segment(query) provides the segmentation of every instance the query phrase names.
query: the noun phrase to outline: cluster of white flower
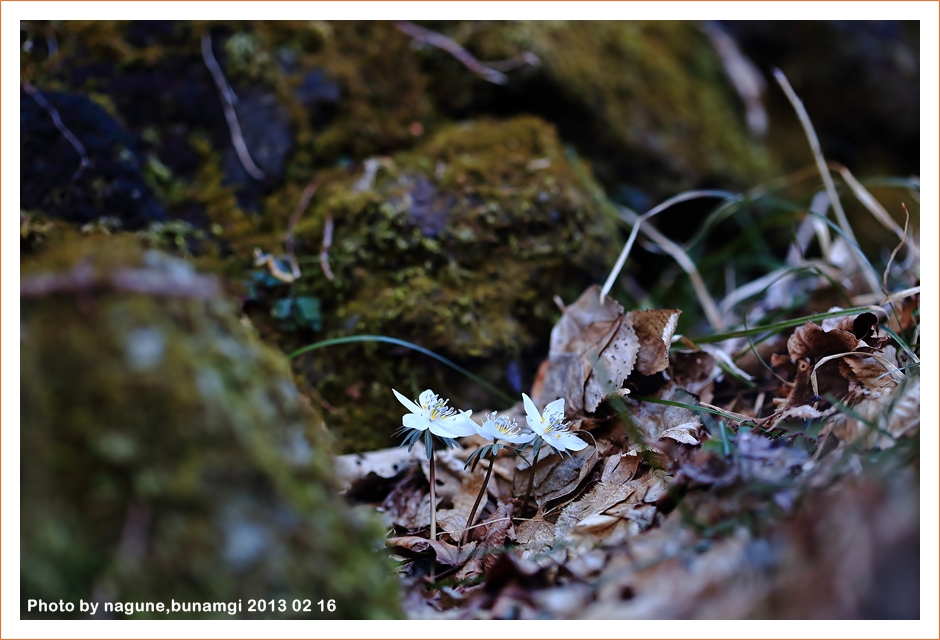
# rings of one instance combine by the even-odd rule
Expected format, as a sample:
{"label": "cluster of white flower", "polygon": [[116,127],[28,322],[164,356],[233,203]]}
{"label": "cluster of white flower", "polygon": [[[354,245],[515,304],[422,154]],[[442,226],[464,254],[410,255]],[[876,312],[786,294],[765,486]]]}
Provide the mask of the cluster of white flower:
{"label": "cluster of white flower", "polygon": [[431,509],[430,539],[436,539],[435,469],[433,440],[436,436],[448,446],[457,447],[456,438],[477,433],[490,443],[469,455],[466,466],[475,470],[477,463],[484,458],[491,460],[480,490],[470,514],[460,544],[465,541],[478,507],[483,497],[498,454],[504,446],[515,446],[520,453],[531,444],[533,448],[529,486],[524,502],[529,501],[539,449],[544,442],[558,454],[585,449],[587,443],[571,433],[569,425],[564,419],[564,399],[558,399],[548,404],[542,413],[526,394],[522,394],[528,428],[521,427],[509,416],[498,416],[496,412],[486,414],[483,423],[479,424],[471,418],[472,411],[460,411],[448,405],[448,400],[440,397],[429,389],[422,392],[417,401],[411,401],[393,388],[394,395],[411,412],[404,415],[399,433],[405,435],[401,446],[408,445],[409,452],[420,439],[424,441],[430,472],[429,476]]}
{"label": "cluster of white flower", "polygon": [[466,436],[476,433],[491,442],[501,441],[517,445],[528,445],[538,438],[557,452],[578,451],[586,447],[586,443],[570,431],[569,425],[564,419],[564,399],[558,399],[550,403],[540,412],[534,403],[526,394],[522,394],[528,428],[518,426],[515,421],[505,416],[497,416],[496,412],[486,414],[482,424],[477,424],[471,417],[473,411],[460,411],[448,406],[448,400],[441,398],[430,389],[421,393],[417,401],[411,401],[393,388],[394,395],[411,413],[404,415],[402,424],[403,432],[413,431],[406,436],[404,444],[413,444],[428,432],[440,438],[449,445],[455,445],[454,438]]}

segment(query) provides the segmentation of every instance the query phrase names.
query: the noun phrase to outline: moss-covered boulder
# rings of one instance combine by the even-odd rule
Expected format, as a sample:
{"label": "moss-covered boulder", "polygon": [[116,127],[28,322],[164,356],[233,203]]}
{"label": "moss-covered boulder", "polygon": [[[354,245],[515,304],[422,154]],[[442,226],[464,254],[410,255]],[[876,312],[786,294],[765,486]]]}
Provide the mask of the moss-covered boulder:
{"label": "moss-covered boulder", "polygon": [[[749,186],[771,168],[765,149],[749,137],[744,121],[743,109],[724,73],[718,55],[697,23],[676,21],[504,21],[447,30],[483,60],[503,60],[529,50],[541,59],[538,67],[530,71],[514,71],[502,100],[513,100],[515,110],[531,110],[558,124],[564,137],[577,142],[582,153],[592,158],[600,180],[610,187],[623,184],[660,199],[677,191],[713,182]],[[448,89],[441,101],[468,106],[480,100],[469,91],[459,91],[444,79]]]}
{"label": "moss-covered boulder", "polygon": [[[216,279],[196,273],[187,263],[152,250],[143,251],[132,238],[96,236],[53,245],[24,263],[21,284],[21,563],[22,615],[32,617],[27,600],[122,602],[243,602],[239,617],[297,617],[382,618],[400,615],[390,569],[373,549],[381,535],[374,522],[351,512],[335,493],[328,439],[319,418],[298,393],[283,358],[258,342],[230,304],[219,297]],[[248,613],[250,599],[286,599],[286,612]],[[170,617],[230,617],[219,613],[170,613]],[[335,599],[336,611],[320,613],[320,599]],[[293,610],[293,600],[313,602],[308,612]],[[163,612],[138,615],[168,617]]]}
{"label": "moss-covered boulder", "polygon": [[[376,161],[374,180],[360,170],[321,174],[318,197],[296,229],[297,254],[305,268],[299,281],[258,290],[258,297],[273,309],[285,299],[318,299],[322,325],[321,332],[280,336],[292,348],[311,340],[357,334],[378,334],[413,341],[470,367],[476,357],[494,366],[487,378],[511,391],[505,372],[506,363],[545,341],[559,312],[553,296],[572,301],[589,283],[603,280],[619,248],[617,222],[599,198],[589,170],[568,158],[551,125],[533,116],[503,121],[477,121],[445,127],[414,150]],[[309,354],[299,365],[329,404],[340,409],[326,417],[348,449],[388,446],[390,434],[401,422],[387,410],[394,399],[389,388],[416,393],[430,385],[439,385],[456,402],[467,402],[477,390],[463,378],[450,378],[426,356],[379,347],[358,345]],[[332,223],[332,245],[329,250],[330,280],[317,262],[328,218]],[[284,210],[292,198],[284,202],[268,201],[268,210]],[[277,236],[264,249],[282,252]],[[255,320],[263,324],[263,311]]]}

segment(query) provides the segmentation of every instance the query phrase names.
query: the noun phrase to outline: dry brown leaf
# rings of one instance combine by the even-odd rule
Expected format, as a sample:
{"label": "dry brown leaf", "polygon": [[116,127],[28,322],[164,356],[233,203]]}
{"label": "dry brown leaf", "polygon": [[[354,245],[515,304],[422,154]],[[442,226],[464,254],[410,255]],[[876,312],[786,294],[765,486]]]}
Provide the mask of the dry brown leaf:
{"label": "dry brown leaf", "polygon": [[437,562],[450,566],[459,566],[469,559],[476,547],[476,543],[472,542],[460,547],[438,540],[431,540],[417,536],[403,536],[386,539],[386,546],[392,548],[393,552],[404,557],[414,557],[414,554],[422,554],[429,548],[433,549],[436,556]]}
{"label": "dry brown leaf", "polygon": [[622,319],[616,332],[608,343],[597,356],[590,350],[587,354],[592,368],[584,388],[584,410],[592,414],[606,397],[623,386],[623,382],[632,372],[640,350],[640,343],[634,327],[629,323],[629,316]]}
{"label": "dry brown leaf", "polygon": [[484,557],[482,562],[484,571],[489,571],[495,563],[499,554],[505,546],[506,540],[516,541],[516,534],[512,519],[515,504],[511,501],[500,506],[494,513],[486,529],[483,544]]}
{"label": "dry brown leaf", "polygon": [[679,310],[637,310],[625,314],[623,307],[609,296],[599,301],[599,287],[595,285],[586,290],[575,303],[566,307],[562,317],[552,330],[548,360],[540,369],[532,391],[537,403],[543,405],[558,398],[565,398],[567,413],[594,412],[605,397],[621,388],[638,363],[637,370],[644,375],[651,375],[666,368],[668,364],[668,349],[678,321]]}
{"label": "dry brown leaf", "polygon": [[[655,447],[658,440],[669,439],[686,444],[697,445],[700,441],[699,436],[702,425],[701,419],[688,408],[645,402],[634,403],[631,407],[634,422],[644,437],[646,446]],[[662,400],[681,401],[688,401],[688,395],[671,381],[657,394]],[[640,443],[633,443],[634,447],[631,451],[635,454]]]}
{"label": "dry brown leaf", "polygon": [[[841,441],[866,447],[888,448],[894,445],[898,437],[910,435],[918,430],[920,423],[920,378],[909,379],[904,385],[877,391],[867,392],[860,401],[855,402],[849,399],[854,415],[843,413],[836,413],[827,423],[824,433],[831,433]],[[873,430],[865,421],[879,427]]]}
{"label": "dry brown leaf", "polygon": [[[585,448],[577,452],[569,452],[573,455],[558,456],[545,447],[540,450],[539,459],[535,466],[535,476],[532,494],[540,508],[549,502],[570,496],[593,469],[598,460],[597,446]],[[517,463],[513,487],[513,493],[518,496],[524,495],[529,482],[530,468],[521,457]]]}
{"label": "dry brown leaf", "polygon": [[[562,538],[586,519],[601,515],[610,508],[626,500],[634,495],[638,482],[619,484],[600,482],[591,489],[583,498],[566,506],[562,511],[555,525],[555,538]],[[608,520],[596,519],[586,526],[587,531],[603,523],[603,528],[615,523],[617,517]]]}
{"label": "dry brown leaf", "polygon": [[[457,494],[452,497],[453,508],[447,509],[439,509],[437,513],[437,524],[439,531],[449,534],[455,542],[459,541],[467,525],[467,521],[470,516],[470,512],[482,488],[485,472],[483,465],[478,465],[477,469],[472,474],[468,469]],[[481,500],[474,521],[471,525],[476,524],[486,505],[486,500]]]}
{"label": "dry brown leaf", "polygon": [[419,466],[415,466],[398,482],[382,503],[381,507],[388,515],[393,524],[408,531],[418,531],[429,526],[430,518],[430,501],[427,482],[420,470]]}
{"label": "dry brown leaf", "polygon": [[788,350],[791,361],[795,363],[803,359],[809,359],[814,363],[825,356],[854,351],[859,345],[860,341],[851,332],[840,329],[825,330],[814,322],[809,322],[797,328],[787,341]]}
{"label": "dry brown leaf", "polygon": [[554,546],[555,540],[555,524],[545,520],[543,513],[541,510],[531,519],[521,521],[516,528],[516,539],[522,546],[522,558],[527,559],[544,554]]}
{"label": "dry brown leaf", "polygon": [[622,453],[609,456],[604,459],[601,475],[601,482],[608,482],[618,484],[622,484],[628,482],[633,479],[641,461],[640,456],[632,456]]}
{"label": "dry brown leaf", "polygon": [[880,391],[890,389],[897,385],[898,368],[896,350],[894,346],[886,346],[877,355],[857,356],[849,356],[840,359],[840,372],[850,383],[849,391],[853,391],[856,385],[870,391]]}
{"label": "dry brown leaf", "polygon": [[635,332],[640,346],[636,359],[636,369],[639,373],[649,376],[665,369],[669,363],[668,350],[678,325],[678,320],[682,310],[674,309],[665,309],[661,310],[634,310],[627,314]]}
{"label": "dry brown leaf", "polygon": [[675,382],[677,386],[699,397],[702,402],[712,402],[712,390],[715,380],[721,372],[714,357],[702,351],[688,351],[686,352],[673,352],[670,357],[670,366],[669,375]]}

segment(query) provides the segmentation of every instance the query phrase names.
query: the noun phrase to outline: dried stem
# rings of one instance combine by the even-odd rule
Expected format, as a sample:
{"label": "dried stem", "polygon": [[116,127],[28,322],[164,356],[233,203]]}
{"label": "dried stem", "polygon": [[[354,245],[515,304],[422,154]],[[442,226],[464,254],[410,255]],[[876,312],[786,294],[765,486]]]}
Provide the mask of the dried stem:
{"label": "dried stem", "polygon": [[[818,138],[803,104],[792,88],[784,73],[779,69],[774,69],[774,76],[791,103],[804,130],[830,201],[841,228],[850,242],[859,253],[858,244],[841,204],[830,172],[822,153]],[[881,288],[876,276],[862,267],[861,271],[869,286],[873,292],[880,292]],[[858,265],[864,264],[864,259]]]}
{"label": "dried stem", "polygon": [[295,280],[300,277],[301,273],[296,257],[294,249],[294,231],[302,215],[308,206],[318,187],[318,182],[314,179],[304,190],[298,203],[289,220],[284,241],[287,254],[290,261],[293,276]]}
{"label": "dried stem", "polygon": [[[670,255],[689,276],[692,285],[710,325],[717,331],[723,330],[725,324],[716,304],[708,292],[695,264],[681,247],[648,224],[641,227],[642,222],[656,211],[656,209],[642,216],[638,216],[633,212],[621,206],[620,211],[625,220],[634,224],[634,229],[625,247],[627,251],[635,238],[637,231],[642,230],[644,234]],[[695,192],[687,194],[682,194],[671,200],[677,201],[678,197],[687,196],[689,200]],[[611,275],[620,270],[615,267],[615,271]],[[608,283],[613,284],[609,277]],[[667,205],[668,201],[661,206]],[[622,264],[618,259],[618,264]]]}
{"label": "dried stem", "polygon": [[541,438],[536,438],[535,443],[533,446],[533,455],[529,480],[525,497],[520,508],[524,510],[527,506],[533,489],[535,472],[539,452],[542,442]]}
{"label": "dried stem", "polygon": [[495,84],[504,85],[508,80],[507,76],[498,69],[509,70],[528,64],[533,66],[539,63],[539,59],[534,53],[526,52],[509,59],[490,64],[483,63],[478,60],[464,48],[451,39],[439,33],[425,29],[407,21],[395,21],[395,25],[399,30],[417,41],[425,43],[448,52],[471,71],[486,80]]}
{"label": "dried stem", "polygon": [[460,546],[466,543],[465,542],[477,511],[482,499],[486,492],[489,480],[495,465],[495,454],[491,454],[489,457],[490,463],[488,468],[480,491],[471,510],[470,514],[467,521],[466,527],[461,537]]}
{"label": "dried stem", "polygon": [[437,529],[436,524],[436,512],[435,487],[436,481],[435,462],[435,458],[433,450],[429,459],[429,464],[430,470],[429,474],[430,490],[430,509],[431,513],[430,518],[430,540],[436,540]]}
{"label": "dried stem", "polygon": [[204,61],[213,78],[222,99],[223,110],[230,130],[232,142],[239,160],[247,172],[255,179],[260,181],[264,179],[265,175],[257,166],[251,157],[241,131],[240,125],[234,107],[237,99],[233,91],[227,82],[221,69],[212,52],[212,46],[211,35],[205,31],[202,36],[202,53]]}
{"label": "dried stem", "polygon": [[328,260],[329,256],[329,251],[332,241],[334,222],[332,214],[327,214],[325,222],[323,238],[319,259],[321,267],[327,279],[331,281],[335,278],[330,268]]}

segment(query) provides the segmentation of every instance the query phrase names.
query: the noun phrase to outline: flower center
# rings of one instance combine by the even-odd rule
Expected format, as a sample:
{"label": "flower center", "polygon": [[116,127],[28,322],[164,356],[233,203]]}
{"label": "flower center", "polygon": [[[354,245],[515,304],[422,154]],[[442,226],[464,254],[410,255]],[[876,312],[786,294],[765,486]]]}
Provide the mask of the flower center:
{"label": "flower center", "polygon": [[443,399],[434,394],[426,406],[422,404],[422,407],[430,412],[430,420],[438,420],[451,417],[458,412],[453,408],[448,406],[449,399]]}
{"label": "flower center", "polygon": [[546,435],[550,435],[556,439],[560,439],[562,434],[570,432],[569,427],[569,423],[564,422],[564,414],[560,413],[553,413],[543,418],[543,421],[547,421],[550,425],[545,429]]}
{"label": "flower center", "polygon": [[486,416],[488,420],[493,420],[496,430],[500,433],[506,436],[516,437],[522,432],[515,420],[505,416],[496,417],[496,412],[492,412]]}

